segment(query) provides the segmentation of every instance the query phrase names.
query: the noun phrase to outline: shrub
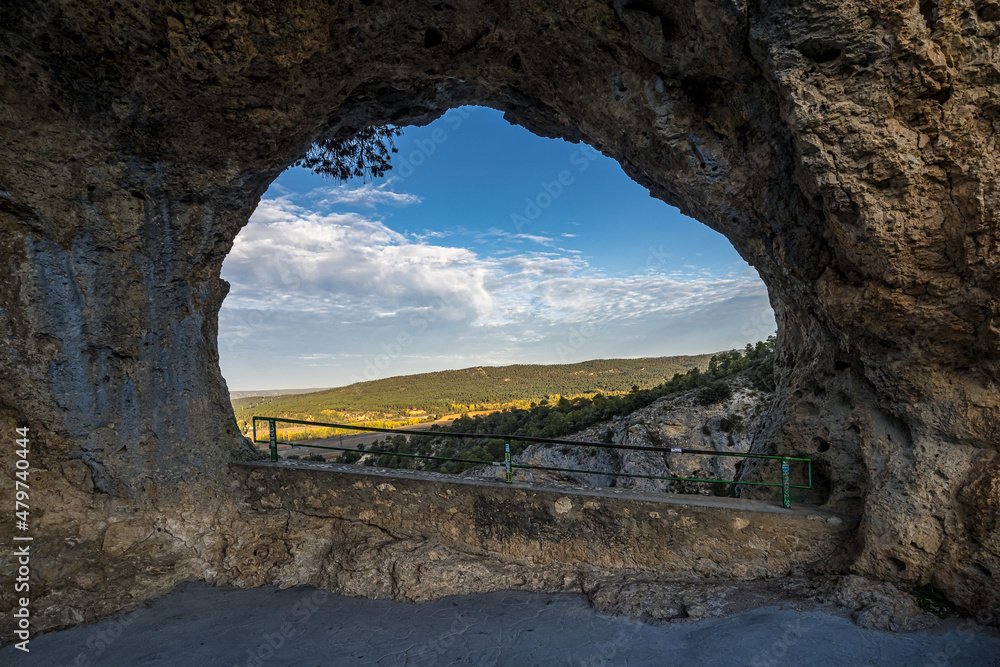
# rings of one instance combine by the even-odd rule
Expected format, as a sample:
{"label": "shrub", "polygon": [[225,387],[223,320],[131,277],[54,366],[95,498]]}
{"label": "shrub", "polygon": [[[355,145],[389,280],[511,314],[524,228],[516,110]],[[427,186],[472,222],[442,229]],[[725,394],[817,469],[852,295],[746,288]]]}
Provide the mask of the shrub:
{"label": "shrub", "polygon": [[727,382],[723,380],[718,380],[699,390],[696,396],[697,402],[701,405],[710,405],[724,401],[731,397],[732,393],[730,388]]}

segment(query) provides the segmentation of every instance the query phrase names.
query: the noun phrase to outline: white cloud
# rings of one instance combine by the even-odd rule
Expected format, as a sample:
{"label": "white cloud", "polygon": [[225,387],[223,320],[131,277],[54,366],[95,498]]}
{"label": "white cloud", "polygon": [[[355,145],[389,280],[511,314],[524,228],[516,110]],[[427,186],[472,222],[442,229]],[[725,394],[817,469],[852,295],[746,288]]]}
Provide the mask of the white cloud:
{"label": "white cloud", "polygon": [[552,246],[556,240],[547,236],[528,234],[524,233],[512,234],[506,231],[496,227],[492,227],[482,234],[478,234],[476,238],[481,241],[491,237],[514,241],[529,241],[541,245]]}
{"label": "white cloud", "polygon": [[548,237],[537,235],[525,234],[516,234],[509,237],[512,239],[530,241],[542,245],[550,245],[554,243],[554,239]]}
{"label": "white cloud", "polygon": [[451,236],[451,232],[445,231],[439,231],[425,230],[420,233],[412,233],[411,237],[418,241],[423,241],[428,239],[445,238]]}
{"label": "white cloud", "polygon": [[237,238],[224,266],[224,275],[233,285],[227,305],[246,308],[264,301],[295,308],[305,313],[328,312],[334,303],[362,308],[358,318],[371,317],[373,312],[393,313],[403,306],[417,307],[437,302],[456,304],[450,317],[472,318],[492,308],[492,297],[484,286],[490,268],[468,250],[413,242],[379,222],[354,213],[326,213],[308,212],[284,199],[263,200],[247,226]]}
{"label": "white cloud", "polygon": [[391,181],[387,181],[377,187],[369,183],[359,188],[349,188],[345,186],[338,186],[322,192],[325,196],[319,203],[320,205],[345,204],[372,208],[375,204],[384,203],[399,206],[420,203],[423,199],[416,195],[404,193],[397,193],[387,188]]}
{"label": "white cloud", "polygon": [[[433,245],[434,231],[421,236],[400,234],[368,215],[304,208],[290,196],[263,199],[224,263],[223,277],[233,284],[220,318],[220,349],[224,369],[234,388],[276,386],[330,386],[360,379],[374,361],[398,350],[388,367],[378,369],[378,377],[479,363],[555,363],[601,357],[706,352],[765,338],[773,329],[765,288],[753,271],[714,276],[700,268],[663,274],[605,276],[573,252],[550,248],[543,252],[500,251],[487,257],[468,249]],[[557,345],[568,338],[572,328],[587,324],[595,333],[567,359],[555,356]],[[251,380],[264,359],[290,376],[286,381]],[[488,232],[494,236],[512,236],[498,229]]]}

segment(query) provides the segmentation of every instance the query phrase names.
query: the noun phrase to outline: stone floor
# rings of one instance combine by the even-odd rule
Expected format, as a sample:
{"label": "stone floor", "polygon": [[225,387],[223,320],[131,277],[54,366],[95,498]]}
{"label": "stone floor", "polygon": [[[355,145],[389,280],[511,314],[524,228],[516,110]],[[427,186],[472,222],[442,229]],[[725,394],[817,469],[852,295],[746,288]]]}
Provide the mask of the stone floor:
{"label": "stone floor", "polygon": [[948,665],[1000,667],[1000,634],[973,631],[970,625],[954,621],[933,633],[894,634],[865,630],[836,615],[766,607],[726,617],[667,626],[646,624],[599,614],[580,595],[509,592],[452,597],[420,605],[343,597],[310,588],[229,590],[188,582],[142,609],[94,624],[32,638],[28,655],[9,645],[0,650],[0,664],[7,666],[105,665],[109,666],[172,665],[210,666],[443,665],[590,665],[851,665],[941,667]]}

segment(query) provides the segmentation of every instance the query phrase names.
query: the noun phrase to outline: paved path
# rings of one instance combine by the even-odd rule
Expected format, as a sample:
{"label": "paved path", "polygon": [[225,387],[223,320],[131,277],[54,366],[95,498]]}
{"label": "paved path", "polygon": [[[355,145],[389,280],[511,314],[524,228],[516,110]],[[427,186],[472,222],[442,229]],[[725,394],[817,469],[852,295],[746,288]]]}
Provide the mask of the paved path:
{"label": "paved path", "polygon": [[669,626],[650,625],[600,615],[579,595],[509,592],[452,597],[421,605],[347,598],[304,587],[280,591],[270,588],[232,591],[189,582],[137,611],[96,624],[32,638],[28,655],[9,645],[0,650],[0,664],[7,666],[34,665],[49,667],[62,665],[242,667],[356,665],[499,665],[515,667],[562,665],[739,665],[882,666],[943,667],[947,665],[1000,667],[1000,637],[955,630],[934,636],[926,633],[892,634],[860,629],[845,619],[825,613],[762,608],[723,618]]}

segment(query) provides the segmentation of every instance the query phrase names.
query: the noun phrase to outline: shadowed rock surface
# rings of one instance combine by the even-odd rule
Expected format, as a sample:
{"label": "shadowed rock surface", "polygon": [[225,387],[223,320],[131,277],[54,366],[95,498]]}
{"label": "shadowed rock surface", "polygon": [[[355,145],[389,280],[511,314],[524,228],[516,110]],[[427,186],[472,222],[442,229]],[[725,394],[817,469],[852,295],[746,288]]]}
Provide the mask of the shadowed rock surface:
{"label": "shadowed rock surface", "polygon": [[782,576],[809,570],[836,555],[854,524],[852,519],[803,505],[787,510],[772,502],[698,496],[690,498],[630,490],[508,485],[435,473],[409,472],[327,463],[266,462],[236,465],[233,470],[248,490],[249,519],[268,526],[249,549],[231,560],[228,566],[258,585],[274,582],[285,587],[305,583],[352,595],[423,601],[439,597],[442,590],[465,593],[507,589],[580,590],[616,575],[674,576],[681,579],[722,578],[741,580]]}
{"label": "shadowed rock surface", "polygon": [[[346,137],[371,123],[426,123],[461,103],[492,106],[536,134],[587,142],[615,160],[652,194],[726,235],[767,284],[778,323],[778,391],[753,451],[814,457],[832,510],[862,516],[858,528],[828,568],[908,585],[931,582],[981,620],[1000,621],[1000,233],[996,136],[1000,121],[1000,12],[994,2],[607,1],[283,2],[205,3],[193,0],[96,5],[68,0],[25,0],[0,7],[0,347],[0,430],[31,427],[34,599],[38,628],[72,624],[130,606],[187,578],[246,585],[273,579],[255,546],[283,529],[283,519],[250,514],[227,464],[253,455],[235,429],[217,354],[217,315],[228,286],[218,277],[225,254],[269,183],[319,137]],[[7,455],[0,465],[9,477],[15,460]]]}

